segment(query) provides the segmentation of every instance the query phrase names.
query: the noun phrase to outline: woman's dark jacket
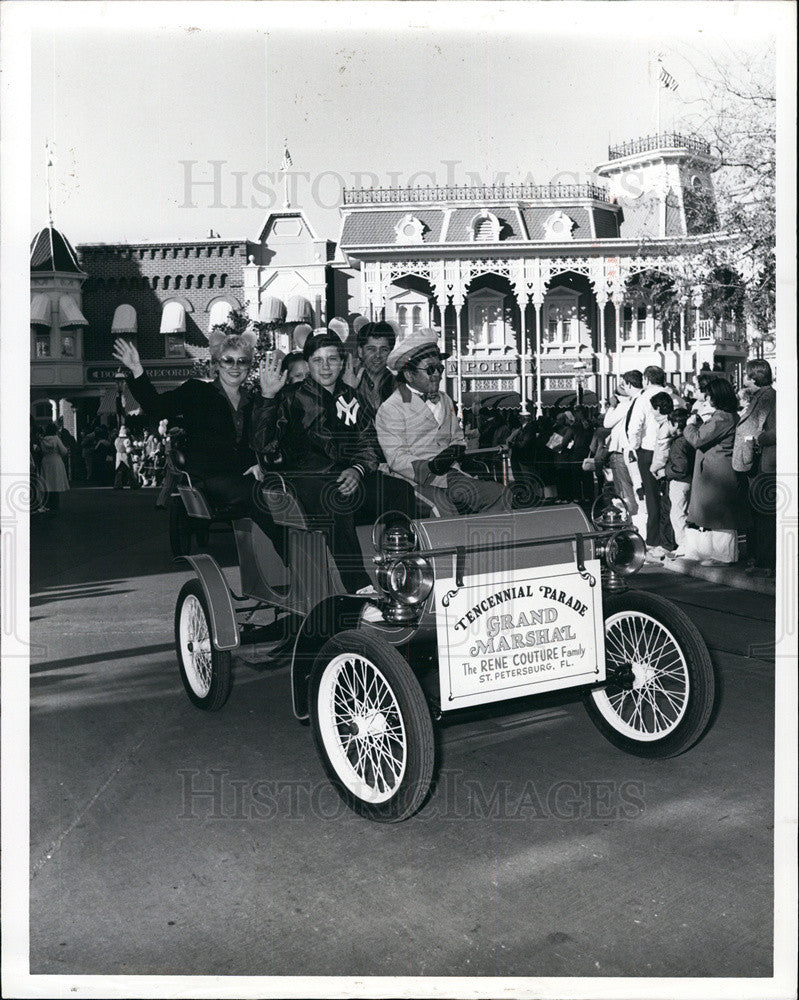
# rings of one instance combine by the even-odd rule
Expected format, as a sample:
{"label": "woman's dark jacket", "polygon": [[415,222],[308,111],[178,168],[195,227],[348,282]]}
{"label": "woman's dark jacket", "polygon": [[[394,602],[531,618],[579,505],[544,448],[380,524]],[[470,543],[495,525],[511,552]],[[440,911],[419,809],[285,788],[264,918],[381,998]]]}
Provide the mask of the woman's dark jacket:
{"label": "woman's dark jacket", "polygon": [[695,448],[688,443],[683,434],[673,439],[670,445],[669,455],[665,467],[665,475],[668,480],[690,483],[692,479],[695,456]]}
{"label": "woman's dark jacket", "polygon": [[199,476],[223,475],[240,476],[257,461],[251,445],[251,432],[254,410],[260,407],[262,400],[257,396],[253,396],[245,386],[241,388],[242,401],[235,419],[233,408],[219,382],[207,382],[193,378],[166,392],[156,392],[146,373],[136,378],[128,378],[128,384],[132,393],[148,417],[176,422],[185,430],[186,438],[183,450],[186,454],[188,471]]}
{"label": "woman's dark jacket", "polygon": [[277,440],[288,470],[303,472],[339,472],[356,465],[364,472],[377,470],[379,455],[376,432],[368,411],[352,388],[339,379],[331,392],[319,385],[308,375],[291,393],[281,393],[274,399],[265,399],[254,417],[252,441],[259,453],[267,449],[271,442]]}

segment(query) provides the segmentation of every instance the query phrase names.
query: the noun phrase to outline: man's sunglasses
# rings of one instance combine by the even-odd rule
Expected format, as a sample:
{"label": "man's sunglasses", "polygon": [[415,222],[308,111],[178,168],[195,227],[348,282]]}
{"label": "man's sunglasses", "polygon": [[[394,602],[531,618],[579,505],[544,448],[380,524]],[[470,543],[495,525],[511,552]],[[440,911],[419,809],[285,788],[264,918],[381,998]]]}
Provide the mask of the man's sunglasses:
{"label": "man's sunglasses", "polygon": [[426,374],[429,376],[435,374],[440,374],[444,372],[444,365],[440,364],[431,364],[424,366],[416,366],[416,370]]}
{"label": "man's sunglasses", "polygon": [[235,367],[239,368],[251,366],[251,360],[246,358],[239,358],[228,356],[224,356],[219,359],[219,364],[223,367],[227,369]]}

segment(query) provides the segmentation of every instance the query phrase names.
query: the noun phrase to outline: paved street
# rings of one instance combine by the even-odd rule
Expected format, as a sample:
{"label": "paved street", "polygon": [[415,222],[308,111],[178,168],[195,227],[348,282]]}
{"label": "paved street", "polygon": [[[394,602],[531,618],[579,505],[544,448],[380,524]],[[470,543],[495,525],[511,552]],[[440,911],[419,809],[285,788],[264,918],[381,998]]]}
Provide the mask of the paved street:
{"label": "paved street", "polygon": [[[420,815],[397,827],[372,824],[345,810],[325,780],[308,729],[292,717],[287,667],[269,671],[238,663],[231,698],[221,713],[204,714],[191,707],[180,683],[172,641],[174,598],[189,573],[170,562],[164,513],[154,511],[154,492],[70,491],[58,520],[31,518],[32,640],[39,648],[31,666],[31,971],[35,973],[136,973],[549,976],[770,976],[772,937],[773,666],[768,652],[774,600],[647,568],[639,585],[680,602],[705,636],[723,682],[723,702],[711,731],[693,751],[670,761],[647,761],[623,754],[602,738],[577,700],[560,696],[521,713],[518,705],[442,726],[438,786]],[[216,536],[211,549],[232,567],[230,537]]]}

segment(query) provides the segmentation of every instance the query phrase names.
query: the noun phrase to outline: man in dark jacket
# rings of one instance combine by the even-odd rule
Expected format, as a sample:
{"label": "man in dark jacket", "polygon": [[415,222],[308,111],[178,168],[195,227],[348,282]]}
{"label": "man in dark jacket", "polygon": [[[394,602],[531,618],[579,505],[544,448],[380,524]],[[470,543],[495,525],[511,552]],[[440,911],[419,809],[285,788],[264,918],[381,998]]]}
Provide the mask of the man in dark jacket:
{"label": "man in dark jacket", "polygon": [[362,367],[355,390],[360,403],[365,407],[372,420],[380,406],[396,389],[396,379],[386,364],[388,357],[396,342],[396,336],[390,324],[386,322],[365,323],[357,332],[357,354]]}
{"label": "man in dark jacket", "polygon": [[307,337],[303,350],[311,372],[290,395],[280,392],[286,377],[267,365],[262,368],[261,381],[264,403],[254,423],[253,444],[260,451],[276,439],[284,456],[286,471],[304,509],[314,525],[324,531],[343,582],[349,593],[370,591],[371,581],[365,570],[355,525],[373,523],[383,511],[394,510],[415,514],[415,495],[407,483],[378,473],[379,455],[377,438],[369,408],[361,403],[355,390],[341,379],[345,358],[342,342],[335,334],[324,330]]}
{"label": "man in dark jacket", "polygon": [[772,386],[772,372],[769,363],[760,358],[747,362],[743,386],[751,391],[749,403],[736,428],[732,459],[733,468],[741,475],[745,474],[748,480],[748,492],[752,515],[748,541],[748,552],[752,565],[748,571],[755,575],[773,575],[776,564],[776,393]]}

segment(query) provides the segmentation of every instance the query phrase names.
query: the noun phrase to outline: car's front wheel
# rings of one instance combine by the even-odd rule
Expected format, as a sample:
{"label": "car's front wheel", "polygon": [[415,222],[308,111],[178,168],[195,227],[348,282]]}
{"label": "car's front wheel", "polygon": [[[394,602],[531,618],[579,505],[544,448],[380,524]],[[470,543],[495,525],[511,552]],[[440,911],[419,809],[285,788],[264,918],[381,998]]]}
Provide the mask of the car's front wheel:
{"label": "car's front wheel", "polygon": [[585,694],[585,704],[591,720],[610,742],[629,753],[645,757],[673,757],[687,750],[700,739],[708,725],[713,710],[716,693],[715,677],[707,647],[692,621],[671,602],[650,594],[632,591],[610,597],[605,603],[605,653],[608,681],[604,687],[590,690]]}
{"label": "car's front wheel", "polygon": [[211,636],[211,624],[205,596],[199,580],[193,579],[184,584],[177,599],[174,622],[176,647],[181,678],[190,701],[198,708],[208,711],[218,710],[224,705],[230,693],[232,680],[230,652],[214,648]]}
{"label": "car's front wheel", "polygon": [[315,743],[329,778],[344,801],[358,814],[378,822],[396,822],[406,819],[419,809],[429,791],[434,768],[434,739],[431,717],[421,686],[407,662],[392,646],[361,631],[347,630],[329,639],[318,653],[309,680],[310,716]]}

